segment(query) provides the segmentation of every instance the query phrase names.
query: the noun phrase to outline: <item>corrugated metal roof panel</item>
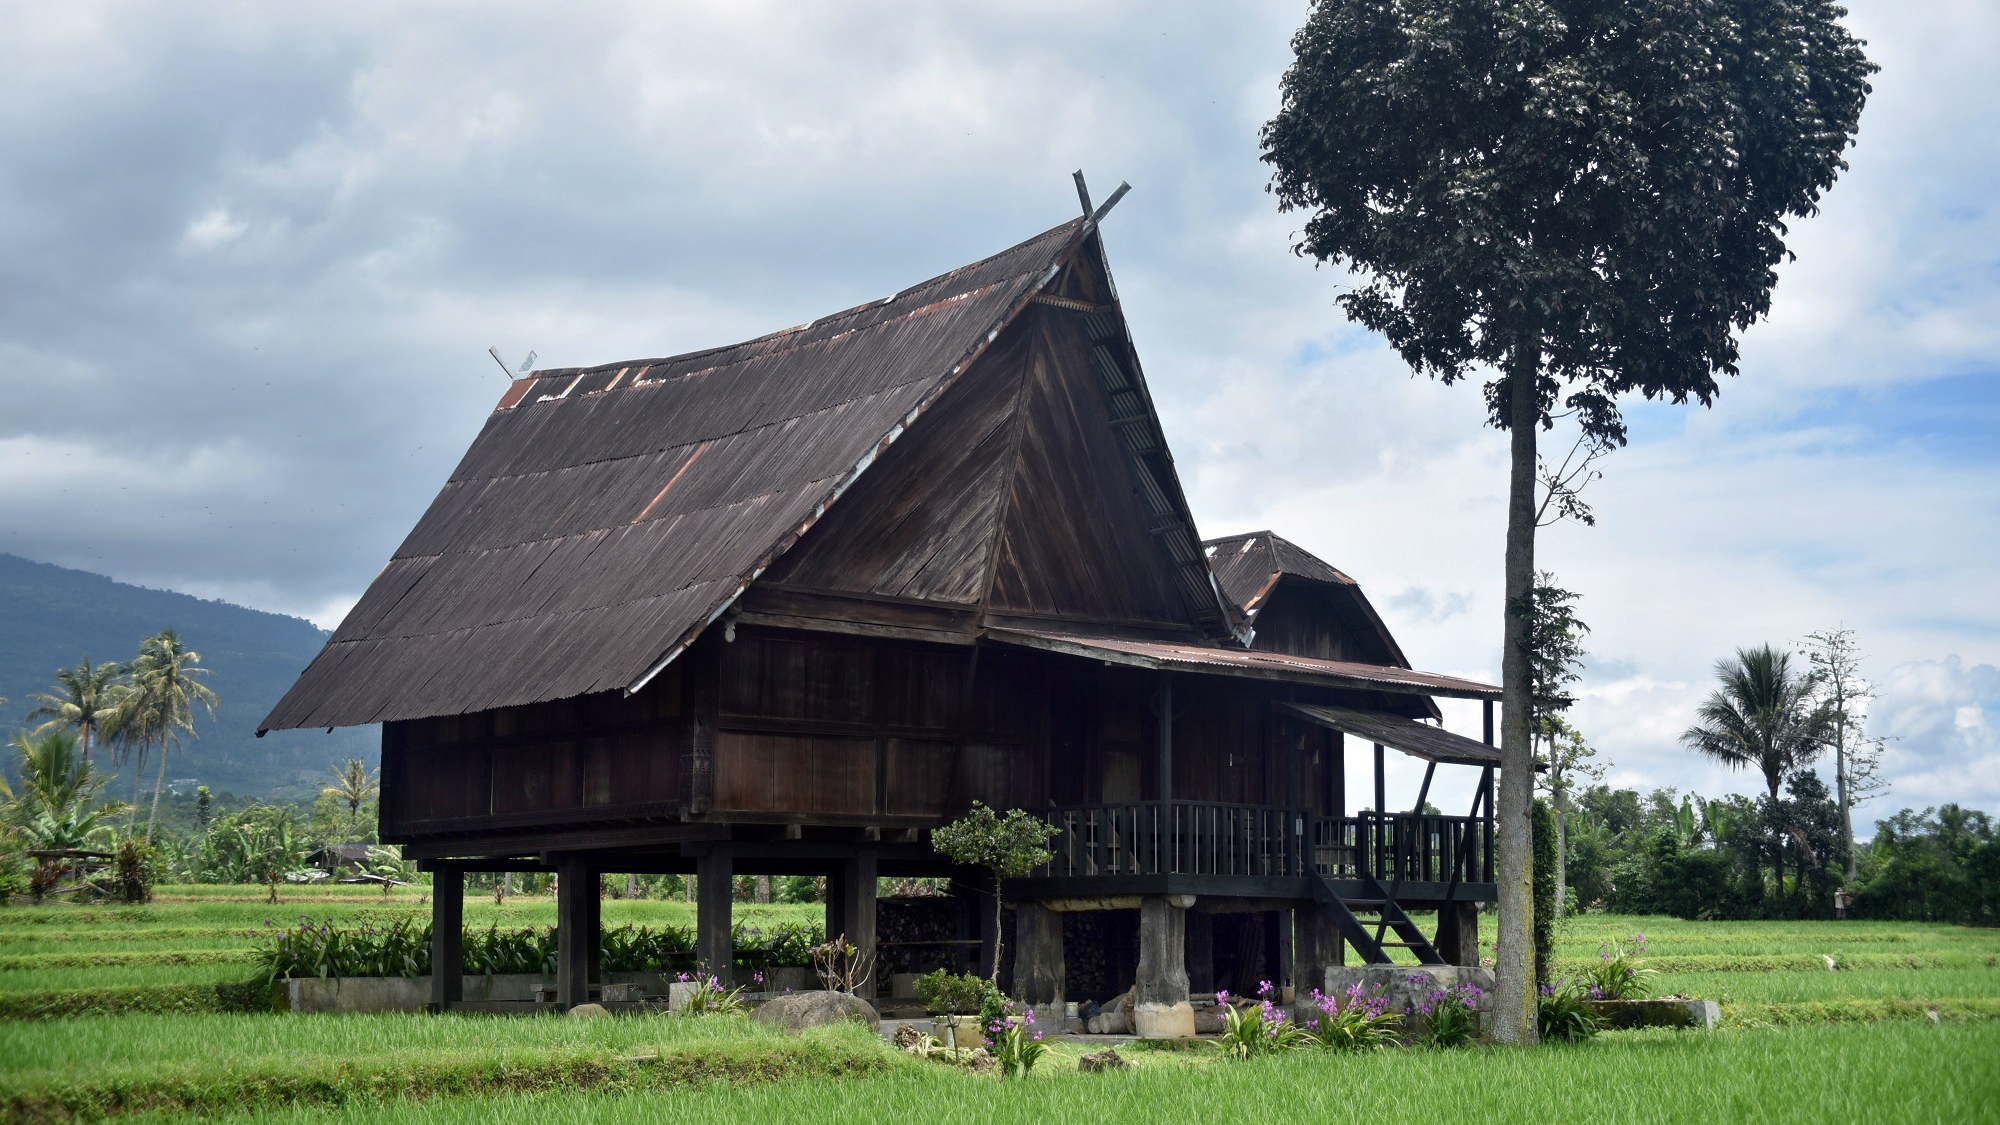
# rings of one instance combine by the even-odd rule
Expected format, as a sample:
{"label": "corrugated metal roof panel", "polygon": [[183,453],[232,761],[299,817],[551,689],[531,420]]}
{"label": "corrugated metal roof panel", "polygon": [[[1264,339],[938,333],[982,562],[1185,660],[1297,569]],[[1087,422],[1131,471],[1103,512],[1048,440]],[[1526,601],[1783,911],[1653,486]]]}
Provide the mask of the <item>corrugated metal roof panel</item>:
{"label": "corrugated metal roof panel", "polygon": [[1272,652],[1037,630],[992,628],[986,631],[995,640],[1143,666],[1409,694],[1498,700],[1501,688],[1455,677],[1383,665],[1317,659]]}
{"label": "corrugated metal roof panel", "polygon": [[1444,763],[1498,767],[1502,759],[1498,748],[1431,726],[1398,716],[1323,705],[1283,704],[1284,708],[1301,718],[1427,760]]}

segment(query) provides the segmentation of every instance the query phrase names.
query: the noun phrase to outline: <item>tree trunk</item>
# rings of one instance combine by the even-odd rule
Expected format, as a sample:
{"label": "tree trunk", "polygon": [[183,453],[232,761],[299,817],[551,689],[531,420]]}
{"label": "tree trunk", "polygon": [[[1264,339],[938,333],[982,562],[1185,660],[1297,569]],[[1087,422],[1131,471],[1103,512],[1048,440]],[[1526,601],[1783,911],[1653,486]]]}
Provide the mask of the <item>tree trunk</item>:
{"label": "tree trunk", "polygon": [[996,871],[993,879],[995,905],[994,918],[995,936],[992,971],[990,979],[996,988],[1001,967],[1003,907],[1001,884],[1002,880]]}
{"label": "tree trunk", "polygon": [[152,840],[162,788],[163,790],[168,755],[164,743],[160,749],[155,791],[152,799],[146,835],[147,840]]}
{"label": "tree trunk", "polygon": [[1555,881],[1556,912],[1559,917],[1564,910],[1567,901],[1566,872],[1567,857],[1566,852],[1566,784],[1559,784],[1555,789],[1553,796],[1556,832],[1556,858]]}
{"label": "tree trunk", "polygon": [[1504,571],[1505,613],[1503,639],[1501,773],[1497,805],[1497,944],[1495,960],[1494,1036],[1502,1044],[1533,1046],[1537,1041],[1537,1001],[1533,969],[1533,863],[1530,816],[1534,781],[1530,711],[1529,607],[1534,576],[1534,556],[1537,428],[1540,418],[1537,383],[1540,356],[1538,345],[1526,345],[1512,358],[1509,376],[1510,483]]}
{"label": "tree trunk", "polygon": [[1782,812],[1778,804],[1779,780],[1767,776],[1767,785],[1773,812],[1781,821],[1774,850],[1774,898],[1781,902],[1785,892],[1784,875],[1784,855],[1786,848],[1786,840],[1782,826]]}
{"label": "tree trunk", "polygon": [[769,904],[772,900],[772,881],[770,875],[759,875],[755,877],[753,895],[754,902],[760,904]]}
{"label": "tree trunk", "polygon": [[1851,793],[1845,739],[1846,720],[1844,683],[1837,678],[1835,682],[1837,717],[1836,766],[1837,797],[1840,821],[1842,846],[1845,856],[1845,878],[1849,887],[1856,881],[1857,873],[1851,815]]}

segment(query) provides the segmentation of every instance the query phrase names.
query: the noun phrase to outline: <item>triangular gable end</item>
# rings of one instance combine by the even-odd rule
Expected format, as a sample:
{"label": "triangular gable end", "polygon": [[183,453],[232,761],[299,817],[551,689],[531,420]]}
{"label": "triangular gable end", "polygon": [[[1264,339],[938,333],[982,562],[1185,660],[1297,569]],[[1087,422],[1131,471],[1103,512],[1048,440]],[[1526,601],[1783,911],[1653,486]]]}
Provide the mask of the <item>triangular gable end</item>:
{"label": "triangular gable end", "polygon": [[1234,624],[1200,549],[1093,233],[964,377],[821,523],[765,575],[762,584],[845,591],[977,608],[991,615],[1109,624],[1227,639]]}

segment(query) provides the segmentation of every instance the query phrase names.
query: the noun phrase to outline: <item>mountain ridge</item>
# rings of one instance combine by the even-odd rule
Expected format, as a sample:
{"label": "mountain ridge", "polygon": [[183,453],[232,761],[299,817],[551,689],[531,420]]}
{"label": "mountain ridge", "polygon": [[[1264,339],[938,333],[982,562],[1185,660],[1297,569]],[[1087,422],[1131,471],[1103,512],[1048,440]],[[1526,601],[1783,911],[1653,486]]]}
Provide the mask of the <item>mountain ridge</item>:
{"label": "mountain ridge", "polygon": [[[56,671],[87,655],[94,662],[132,659],[141,638],[173,626],[213,673],[206,681],[220,699],[214,718],[197,711],[196,738],[183,742],[169,761],[168,778],[193,778],[215,791],[250,796],[309,796],[332,767],[351,756],[375,765],[379,754],[379,728],[373,726],[324,731],[273,732],[262,740],[255,737],[256,725],[318,652],[330,633],[304,619],[179,592],[138,586],[95,573],[0,553],[0,698],[0,733],[25,728],[25,715],[36,705],[30,693],[52,691]],[[110,792],[129,797],[129,773]],[[151,785],[155,765],[149,760],[144,784]]]}

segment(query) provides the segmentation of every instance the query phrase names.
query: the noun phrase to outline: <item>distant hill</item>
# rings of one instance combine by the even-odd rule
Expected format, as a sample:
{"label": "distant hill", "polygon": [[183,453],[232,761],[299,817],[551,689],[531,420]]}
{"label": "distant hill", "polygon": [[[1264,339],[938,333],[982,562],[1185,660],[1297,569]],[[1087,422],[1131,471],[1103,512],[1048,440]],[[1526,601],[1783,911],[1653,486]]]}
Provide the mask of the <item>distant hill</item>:
{"label": "distant hill", "polygon": [[[334,731],[278,731],[256,739],[256,725],[317,653],[329,634],[309,621],[184,594],[129,585],[93,573],[54,566],[0,553],[0,696],[9,700],[0,710],[0,737],[11,735],[34,705],[29,693],[51,690],[56,669],[74,665],[83,653],[93,661],[132,659],[141,638],[171,625],[214,673],[206,680],[221,700],[214,719],[198,712],[195,739],[185,743],[169,763],[168,778],[195,778],[215,791],[262,797],[311,795],[331,767],[348,757],[363,757],[373,768],[379,755],[379,729],[373,726]],[[129,794],[129,777],[112,790],[121,796]],[[153,767],[149,762],[145,783],[150,789]]]}

